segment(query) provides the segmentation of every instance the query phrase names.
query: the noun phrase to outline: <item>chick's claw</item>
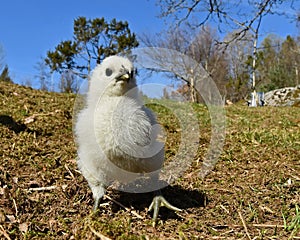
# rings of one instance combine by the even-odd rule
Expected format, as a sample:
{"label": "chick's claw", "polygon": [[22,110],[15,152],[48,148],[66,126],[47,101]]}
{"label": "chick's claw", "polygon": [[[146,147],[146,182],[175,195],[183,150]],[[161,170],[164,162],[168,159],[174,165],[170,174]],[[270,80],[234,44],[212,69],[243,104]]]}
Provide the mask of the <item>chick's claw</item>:
{"label": "chick's claw", "polygon": [[149,210],[147,211],[152,211],[153,209],[153,219],[154,225],[157,220],[158,215],[159,211],[159,208],[163,206],[168,208],[169,209],[173,211],[182,211],[182,210],[170,204],[162,195],[159,195],[154,197],[152,202],[149,207]]}

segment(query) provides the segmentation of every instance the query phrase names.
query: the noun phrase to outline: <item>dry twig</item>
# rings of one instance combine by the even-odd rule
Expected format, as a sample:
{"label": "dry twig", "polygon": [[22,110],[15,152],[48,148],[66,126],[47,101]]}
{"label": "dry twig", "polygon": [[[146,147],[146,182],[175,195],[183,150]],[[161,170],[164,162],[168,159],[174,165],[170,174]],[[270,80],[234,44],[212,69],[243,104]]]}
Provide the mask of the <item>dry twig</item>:
{"label": "dry twig", "polygon": [[106,198],[112,201],[118,205],[123,208],[127,211],[131,213],[135,216],[140,219],[145,219],[135,211],[128,208],[119,202],[106,195],[104,195]]}
{"label": "dry twig", "polygon": [[[46,191],[53,190],[59,187],[57,186],[49,186],[47,187],[43,187],[29,188],[28,191]],[[64,189],[68,186],[66,185],[65,185],[60,186]]]}
{"label": "dry twig", "polygon": [[0,225],[0,232],[7,240],[11,240],[11,239],[7,233],[2,225]]}
{"label": "dry twig", "polygon": [[18,216],[18,211],[16,202],[14,198],[13,197],[13,202],[15,210],[15,215]]}
{"label": "dry twig", "polygon": [[251,237],[248,231],[248,229],[246,225],[245,221],[240,211],[238,211],[239,216],[241,220],[245,231],[248,238],[251,240]]}
{"label": "dry twig", "polygon": [[111,239],[96,231],[93,227],[89,225],[90,230],[98,237],[101,239],[99,240],[111,240]]}
{"label": "dry twig", "polygon": [[[249,227],[264,228],[285,228],[285,226],[284,225],[268,224],[252,224],[248,225]],[[243,225],[231,224],[229,225],[218,225],[214,227],[216,228],[239,228],[244,227]]]}
{"label": "dry twig", "polygon": [[69,173],[73,180],[75,179],[74,175],[73,174],[69,168],[67,164],[64,165],[65,168]]}

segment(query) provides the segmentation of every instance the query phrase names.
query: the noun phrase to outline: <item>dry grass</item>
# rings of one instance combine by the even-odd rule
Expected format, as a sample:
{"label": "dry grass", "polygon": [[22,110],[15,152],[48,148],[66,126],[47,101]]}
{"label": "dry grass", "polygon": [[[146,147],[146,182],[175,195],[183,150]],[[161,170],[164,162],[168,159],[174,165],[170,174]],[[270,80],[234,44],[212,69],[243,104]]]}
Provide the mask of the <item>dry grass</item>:
{"label": "dry grass", "polygon": [[[176,206],[184,210],[178,215],[166,209],[161,209],[160,218],[156,228],[152,228],[151,217],[146,211],[152,199],[152,193],[140,194],[123,193],[110,189],[104,199],[98,214],[91,214],[93,202],[91,194],[86,182],[76,168],[76,151],[72,131],[72,110],[75,99],[73,95],[48,93],[10,84],[0,83],[0,133],[1,137],[0,194],[0,239],[103,239],[107,238],[112,239],[300,239],[300,113],[299,108],[251,108],[235,105],[226,108],[227,122],[226,130],[227,134],[223,153],[214,171],[204,181],[198,178],[197,171],[201,166],[201,161],[208,147],[210,139],[210,120],[206,107],[199,105],[192,105],[198,114],[201,131],[199,151],[193,162],[193,166],[173,185],[163,190],[165,197]],[[169,112],[158,106],[150,106],[157,111],[160,121],[168,132],[167,157],[172,156],[176,151],[180,132],[177,128],[176,122]]]}

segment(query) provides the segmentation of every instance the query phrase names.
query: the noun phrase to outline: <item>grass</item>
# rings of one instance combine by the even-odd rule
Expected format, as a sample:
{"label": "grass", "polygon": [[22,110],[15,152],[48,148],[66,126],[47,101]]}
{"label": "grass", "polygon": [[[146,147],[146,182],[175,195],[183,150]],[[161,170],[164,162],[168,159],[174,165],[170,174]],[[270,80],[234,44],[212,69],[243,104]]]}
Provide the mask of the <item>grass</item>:
{"label": "grass", "polygon": [[[85,180],[77,170],[76,161],[76,147],[73,140],[72,125],[72,116],[75,96],[70,94],[49,93],[7,83],[0,83],[0,136],[1,140],[0,157],[0,239],[100,239],[104,236],[111,239],[300,239],[300,233],[300,163],[299,159],[300,145],[300,110],[295,107],[277,107],[249,108],[245,106],[235,105],[226,107],[226,138],[224,148],[219,161],[212,172],[203,180],[198,177],[202,161],[209,146],[211,133],[210,118],[206,107],[198,104],[190,104],[199,119],[199,146],[190,168],[170,186],[162,190],[165,198],[184,211],[177,214],[163,208],[160,213],[159,220],[156,228],[152,228],[151,215],[146,211],[152,199],[152,193],[134,194],[119,192],[110,188],[97,214],[92,214],[93,201],[91,193]],[[171,111],[158,104],[148,104],[157,113],[159,120],[164,127],[167,135],[166,154],[168,161],[177,153],[181,131],[178,121]]]}
{"label": "grass", "polygon": [[[298,206],[296,203],[295,208],[295,213],[294,215],[290,217],[286,217],[285,214],[282,214],[284,222],[284,229],[292,232],[290,238],[292,238],[294,234],[298,231],[299,231],[300,227],[300,211]],[[291,218],[290,222],[288,224],[288,222],[287,218]]]}

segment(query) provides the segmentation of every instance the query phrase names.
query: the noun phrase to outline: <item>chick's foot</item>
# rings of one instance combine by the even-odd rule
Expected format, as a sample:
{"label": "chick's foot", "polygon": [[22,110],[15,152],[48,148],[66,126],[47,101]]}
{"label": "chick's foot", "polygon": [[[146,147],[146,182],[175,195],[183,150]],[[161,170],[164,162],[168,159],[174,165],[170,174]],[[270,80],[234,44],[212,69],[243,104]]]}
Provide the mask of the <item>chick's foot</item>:
{"label": "chick's foot", "polygon": [[159,208],[163,206],[173,211],[182,211],[182,210],[172,205],[160,194],[154,197],[152,202],[149,207],[149,210],[147,211],[152,211],[153,209],[153,216],[152,221],[153,219],[153,226],[156,223],[159,211]]}

